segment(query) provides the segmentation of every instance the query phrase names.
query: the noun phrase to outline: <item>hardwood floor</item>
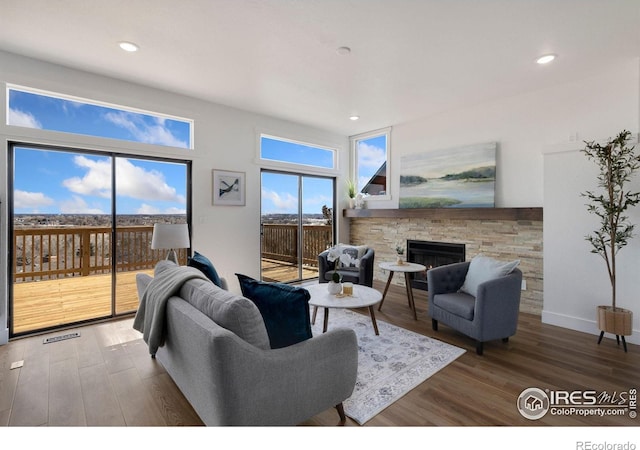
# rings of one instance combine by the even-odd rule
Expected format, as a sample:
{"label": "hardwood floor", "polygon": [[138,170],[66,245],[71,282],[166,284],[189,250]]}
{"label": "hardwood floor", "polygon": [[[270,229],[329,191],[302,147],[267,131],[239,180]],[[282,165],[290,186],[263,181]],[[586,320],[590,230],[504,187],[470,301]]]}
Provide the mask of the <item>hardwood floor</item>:
{"label": "hardwood floor", "polygon": [[[485,344],[484,356],[477,356],[473,341],[442,325],[439,332],[433,332],[426,310],[426,292],[415,291],[418,320],[414,320],[403,289],[392,285],[381,311],[375,311],[378,319],[466,348],[466,353],[383,411],[365,425],[375,427],[424,426],[492,426],[499,425],[522,426],[550,425],[571,426],[638,426],[640,419],[621,417],[546,416],[536,421],[526,419],[516,410],[516,400],[523,390],[530,387],[554,390],[591,390],[621,393],[638,387],[638,370],[640,366],[640,347],[629,343],[627,354],[609,337],[599,345],[595,336],[542,324],[537,316],[522,314],[517,334],[506,344],[500,341]],[[128,319],[76,328],[81,337],[43,345],[44,335],[18,339],[0,347],[0,426],[198,426],[203,424],[160,364],[149,357],[147,349]],[[338,416],[334,408],[319,414],[301,425],[338,425]],[[23,368],[10,369],[11,363],[23,360]],[[373,286],[383,291],[384,282],[376,282]],[[353,420],[347,419],[347,426],[358,426]],[[70,330],[50,335],[67,334]]]}

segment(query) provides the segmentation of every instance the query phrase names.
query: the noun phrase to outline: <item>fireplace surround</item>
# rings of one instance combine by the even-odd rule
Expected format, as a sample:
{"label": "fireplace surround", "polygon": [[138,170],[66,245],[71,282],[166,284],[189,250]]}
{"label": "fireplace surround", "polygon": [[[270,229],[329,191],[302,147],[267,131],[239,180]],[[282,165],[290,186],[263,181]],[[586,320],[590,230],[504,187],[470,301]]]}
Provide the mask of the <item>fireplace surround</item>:
{"label": "fireplace surround", "polygon": [[[369,245],[376,248],[376,261],[390,261],[396,259],[395,247],[398,242],[405,242],[409,239],[417,240],[464,243],[466,257],[471,258],[479,253],[506,261],[520,259],[520,267],[526,280],[521,299],[521,311],[540,316],[542,312],[543,298],[543,208],[495,208],[489,209],[449,208],[432,210],[428,209],[377,209],[345,210],[344,216],[348,218],[350,242],[355,245]],[[377,266],[373,281],[385,282],[389,275]],[[392,283],[404,287],[404,278],[399,277]],[[422,291],[414,289],[418,305],[424,297],[417,294]]]}
{"label": "fireplace surround", "polygon": [[[465,254],[466,248],[465,244],[433,241],[417,240],[407,240],[407,261],[424,265],[427,269],[439,266],[465,261],[466,256]],[[411,286],[415,289],[428,290],[428,286],[426,272],[410,273],[411,281]]]}

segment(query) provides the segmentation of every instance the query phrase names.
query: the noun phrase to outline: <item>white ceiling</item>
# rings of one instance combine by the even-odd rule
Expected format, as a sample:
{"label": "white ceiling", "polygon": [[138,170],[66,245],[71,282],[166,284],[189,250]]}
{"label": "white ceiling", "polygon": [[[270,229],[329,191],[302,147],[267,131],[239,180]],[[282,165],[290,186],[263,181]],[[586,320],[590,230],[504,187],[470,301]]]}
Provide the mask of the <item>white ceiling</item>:
{"label": "white ceiling", "polygon": [[[101,0],[0,0],[0,49],[56,63],[310,125],[349,136],[473,104],[530,91],[584,77],[610,64],[640,56],[640,0]],[[127,54],[118,48],[117,41],[130,40],[141,46],[137,53]],[[534,63],[537,56],[550,52],[558,54],[557,61],[544,67]],[[338,55],[336,49],[346,45],[353,51],[347,56]],[[362,117],[355,123],[348,119],[353,113]]]}

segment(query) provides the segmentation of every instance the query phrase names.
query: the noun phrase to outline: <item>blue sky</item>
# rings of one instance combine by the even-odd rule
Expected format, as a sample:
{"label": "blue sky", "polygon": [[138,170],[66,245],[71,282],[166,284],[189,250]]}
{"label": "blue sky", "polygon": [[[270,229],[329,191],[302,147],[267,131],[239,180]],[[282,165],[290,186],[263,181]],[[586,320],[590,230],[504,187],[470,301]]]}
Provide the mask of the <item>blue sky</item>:
{"label": "blue sky", "polygon": [[[267,137],[261,137],[261,158],[325,168],[334,168],[334,151],[293,142],[279,140]],[[261,202],[262,214],[296,214],[298,210],[298,176],[279,173],[263,172],[261,183]],[[321,214],[323,205],[333,206],[333,181],[329,179],[305,176],[302,180],[302,204],[303,214]]]}
{"label": "blue sky", "polygon": [[119,109],[28,92],[10,89],[9,94],[9,124],[12,125],[112,138],[129,141],[185,148],[190,148],[190,122],[166,117]]}
{"label": "blue sky", "polygon": [[[111,158],[94,155],[18,147],[15,152],[14,203],[14,212],[18,214],[34,213],[61,214],[110,214],[112,209],[111,202],[111,176],[112,162]],[[115,158],[116,170],[116,191],[117,213],[122,214],[186,214],[186,165],[125,158]]]}
{"label": "blue sky", "polygon": [[[16,148],[14,164],[14,213],[77,214],[111,214],[111,158],[97,155],[48,150]],[[11,90],[10,99],[9,124],[13,125],[99,136],[139,142],[188,147],[190,138],[189,123],[61,99]],[[116,194],[117,212],[121,214],[186,214],[186,165],[129,158],[115,158],[117,190]]]}
{"label": "blue sky", "polygon": [[387,159],[387,148],[386,135],[381,135],[358,141],[357,153],[358,157],[358,165],[357,184],[358,190],[362,190],[373,176]]}
{"label": "blue sky", "polygon": [[[298,210],[298,176],[280,173],[262,172],[262,214],[296,214]],[[329,179],[303,176],[302,181],[303,203],[302,201],[303,214],[321,214],[323,204],[332,207],[333,201],[333,180]]]}

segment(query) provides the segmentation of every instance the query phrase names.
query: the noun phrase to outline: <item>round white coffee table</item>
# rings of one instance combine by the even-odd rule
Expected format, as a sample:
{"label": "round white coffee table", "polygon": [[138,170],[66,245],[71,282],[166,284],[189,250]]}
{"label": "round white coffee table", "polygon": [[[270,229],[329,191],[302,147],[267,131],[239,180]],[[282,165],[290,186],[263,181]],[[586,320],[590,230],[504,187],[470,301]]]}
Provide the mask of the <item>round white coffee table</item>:
{"label": "round white coffee table", "polygon": [[426,271],[426,266],[417,263],[405,262],[402,264],[398,264],[394,262],[383,262],[378,265],[381,269],[389,271],[389,275],[378,310],[380,311],[390,285],[392,279],[395,272],[404,272],[406,289],[409,305],[413,313],[415,321],[417,320],[417,316],[411,282],[410,272],[411,273]]}
{"label": "round white coffee table", "polygon": [[303,287],[310,292],[310,298],[309,302],[314,308],[312,323],[315,323],[316,316],[318,307],[324,307],[324,317],[323,332],[327,331],[329,312],[330,308],[357,308],[368,307],[374,330],[376,335],[380,335],[378,329],[373,306],[382,300],[382,294],[378,291],[370,287],[354,284],[353,287],[353,296],[340,297],[329,293],[326,283],[320,283]]}

